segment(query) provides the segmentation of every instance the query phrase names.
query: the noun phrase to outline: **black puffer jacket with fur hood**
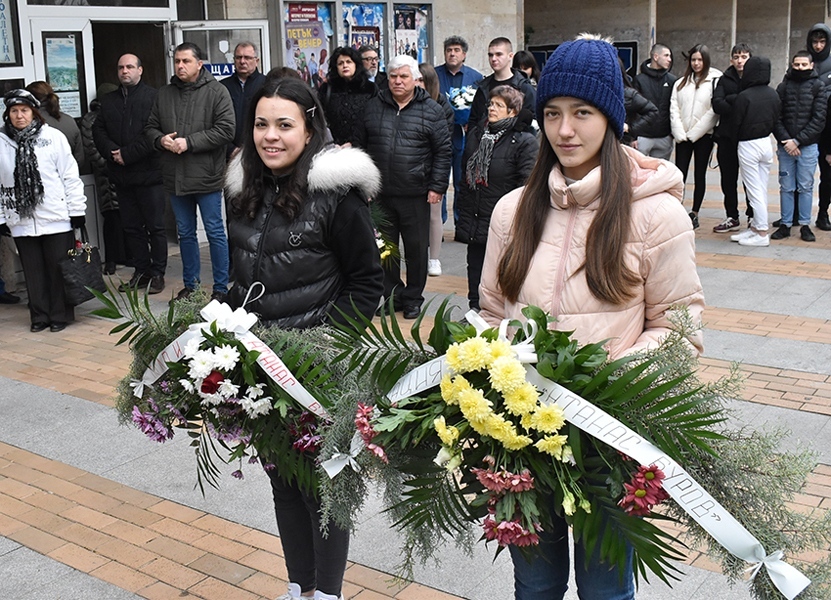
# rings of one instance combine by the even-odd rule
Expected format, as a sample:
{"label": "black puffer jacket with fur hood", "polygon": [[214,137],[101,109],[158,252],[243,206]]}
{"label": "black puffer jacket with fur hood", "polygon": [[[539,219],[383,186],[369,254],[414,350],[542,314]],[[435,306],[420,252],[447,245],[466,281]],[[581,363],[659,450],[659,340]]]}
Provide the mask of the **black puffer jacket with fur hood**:
{"label": "black puffer jacket with fur hood", "polygon": [[[283,328],[303,329],[320,325],[328,321],[344,322],[340,310],[354,318],[357,312],[370,317],[378,306],[383,292],[383,276],[367,199],[376,196],[380,187],[380,174],[370,158],[363,151],[352,148],[330,148],[322,151],[315,157],[308,175],[308,195],[299,215],[290,221],[273,207],[280,180],[268,174],[265,181],[266,197],[253,219],[231,213],[228,225],[229,243],[232,252],[235,284],[229,292],[228,301],[233,308],[241,306],[255,282],[263,283],[265,289],[263,296],[247,305],[246,310],[258,314],[264,322]],[[239,154],[229,166],[226,178],[226,196],[231,200],[242,192],[244,178]]]}

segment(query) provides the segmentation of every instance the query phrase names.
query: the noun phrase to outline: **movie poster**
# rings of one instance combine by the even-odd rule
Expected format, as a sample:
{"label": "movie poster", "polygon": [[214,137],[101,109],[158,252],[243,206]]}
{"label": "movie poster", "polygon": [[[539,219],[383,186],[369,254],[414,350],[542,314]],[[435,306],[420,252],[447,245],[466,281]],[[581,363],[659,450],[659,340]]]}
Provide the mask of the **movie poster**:
{"label": "movie poster", "polygon": [[285,46],[286,66],[297,71],[303,80],[312,85],[318,80],[321,67],[324,63],[328,65],[328,55],[326,34],[323,25],[319,20],[314,22],[304,22],[286,23],[286,33]]}
{"label": "movie poster", "polygon": [[369,46],[378,47],[380,38],[380,29],[377,27],[364,27],[356,26],[351,28],[350,33],[350,46],[354,49],[358,50],[363,46]]}
{"label": "movie poster", "polygon": [[428,60],[428,37],[429,7],[425,6],[396,5],[394,9],[394,54],[399,55],[409,55],[419,62],[424,62]]}

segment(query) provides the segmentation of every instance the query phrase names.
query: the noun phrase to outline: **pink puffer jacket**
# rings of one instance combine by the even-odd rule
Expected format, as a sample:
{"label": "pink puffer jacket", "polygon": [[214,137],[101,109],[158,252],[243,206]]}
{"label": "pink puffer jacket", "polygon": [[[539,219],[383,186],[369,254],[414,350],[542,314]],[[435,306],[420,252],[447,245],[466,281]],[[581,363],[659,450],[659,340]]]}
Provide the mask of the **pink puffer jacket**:
{"label": "pink puffer jacket", "polygon": [[[515,190],[499,200],[492,217],[480,288],[481,315],[493,326],[503,319],[523,319],[520,310],[528,304],[537,305],[558,318],[552,326],[559,330],[574,330],[576,339],[585,344],[608,339],[606,347],[613,359],[657,344],[670,329],[669,310],[676,305],[687,306],[695,323],[700,321],[705,299],[695,265],[695,239],[689,218],[681,203],[683,184],[680,172],[670,162],[644,156],[634,149],[624,147],[631,161],[633,190],[632,225],[625,249],[627,265],[642,278],[633,298],[623,305],[614,305],[597,299],[590,293],[583,268],[586,235],[600,201],[600,168],[595,168],[583,179],[568,186],[558,166],[553,169],[549,178],[551,205],[544,230],[517,303],[508,302],[497,289],[497,265],[510,238],[513,219],[523,187]],[[703,350],[700,333],[689,340],[699,353]]]}

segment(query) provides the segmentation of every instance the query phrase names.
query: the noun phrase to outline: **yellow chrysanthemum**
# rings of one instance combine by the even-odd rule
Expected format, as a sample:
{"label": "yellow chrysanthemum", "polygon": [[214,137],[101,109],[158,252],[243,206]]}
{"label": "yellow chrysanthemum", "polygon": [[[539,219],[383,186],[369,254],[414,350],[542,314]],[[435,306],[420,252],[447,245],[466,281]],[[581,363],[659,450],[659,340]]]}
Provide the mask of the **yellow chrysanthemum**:
{"label": "yellow chrysanthemum", "polygon": [[445,375],[442,379],[440,386],[442,397],[448,405],[456,405],[459,401],[459,395],[462,391],[471,390],[472,388],[468,380],[460,375],[455,376]]}
{"label": "yellow chrysanthemum", "polygon": [[523,435],[514,435],[506,439],[500,440],[505,448],[511,451],[518,451],[530,445],[533,441],[530,437]]}
{"label": "yellow chrysanthemum", "polygon": [[462,366],[460,349],[460,345],[457,343],[453,343],[447,350],[445,356],[445,360],[449,368],[456,372],[462,372]]}
{"label": "yellow chrysanthemum", "polygon": [[447,426],[444,416],[440,416],[434,420],[434,427],[440,439],[445,446],[452,447],[457,441],[459,436],[459,432],[457,428],[453,426]]}
{"label": "yellow chrysanthemum", "polygon": [[494,359],[489,369],[491,383],[494,389],[504,394],[509,393],[517,389],[526,382],[526,374],[525,369],[522,364],[513,356],[504,356]]}
{"label": "yellow chrysanthemum", "polygon": [[492,361],[502,357],[514,357],[514,352],[510,343],[504,340],[495,340],[490,343],[490,352]]}
{"label": "yellow chrysanthemum", "polygon": [[551,404],[537,407],[532,416],[532,427],[539,431],[547,433],[554,433],[563,427],[565,423],[563,410],[557,405]]}
{"label": "yellow chrysanthemum", "polygon": [[[523,385],[512,391],[504,394],[505,407],[511,414],[524,417],[538,408],[538,393],[535,387],[528,382],[524,382]],[[533,426],[533,421],[526,422],[523,418],[522,425],[528,429]]]}
{"label": "yellow chrysanthemum", "polygon": [[488,431],[489,417],[485,417],[483,418],[469,418],[468,421],[472,429],[477,433],[482,436],[489,435]]}
{"label": "yellow chrysanthemum", "polygon": [[486,422],[486,435],[488,435],[496,440],[501,441],[516,436],[516,430],[512,423],[509,422],[500,416],[492,414]]}
{"label": "yellow chrysanthemum", "polygon": [[475,337],[465,341],[459,345],[459,350],[461,366],[460,372],[468,372],[486,369],[491,359],[491,354],[488,341],[480,337]]}
{"label": "yellow chrysanthemum", "polygon": [[542,439],[538,440],[534,445],[541,452],[547,453],[556,458],[561,458],[564,445],[567,441],[567,436],[563,435],[556,435],[554,436],[546,436]]}
{"label": "yellow chrysanthemum", "polygon": [[471,388],[460,391],[458,395],[460,409],[465,417],[469,421],[477,420],[484,421],[492,415],[491,402],[485,398],[481,390]]}
{"label": "yellow chrysanthemum", "polygon": [[526,431],[532,429],[532,413],[528,413],[522,415],[520,422],[522,426]]}

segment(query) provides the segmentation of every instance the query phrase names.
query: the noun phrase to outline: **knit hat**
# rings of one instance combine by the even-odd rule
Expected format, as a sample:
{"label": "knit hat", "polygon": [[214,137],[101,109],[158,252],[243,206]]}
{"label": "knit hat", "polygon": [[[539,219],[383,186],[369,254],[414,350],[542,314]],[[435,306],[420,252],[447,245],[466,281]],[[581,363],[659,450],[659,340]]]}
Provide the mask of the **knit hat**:
{"label": "knit hat", "polygon": [[618,61],[618,55],[614,46],[598,37],[584,34],[578,39],[560,44],[544,65],[537,87],[536,100],[537,123],[544,124],[543,113],[545,105],[551,98],[567,96],[582,99],[599,109],[607,118],[617,134],[618,138],[622,138],[625,115],[623,81]]}
{"label": "knit hat", "polygon": [[40,108],[40,102],[35,97],[35,96],[25,89],[16,89],[8,92],[3,98],[6,108],[13,106],[13,105],[26,104],[33,108]]}

